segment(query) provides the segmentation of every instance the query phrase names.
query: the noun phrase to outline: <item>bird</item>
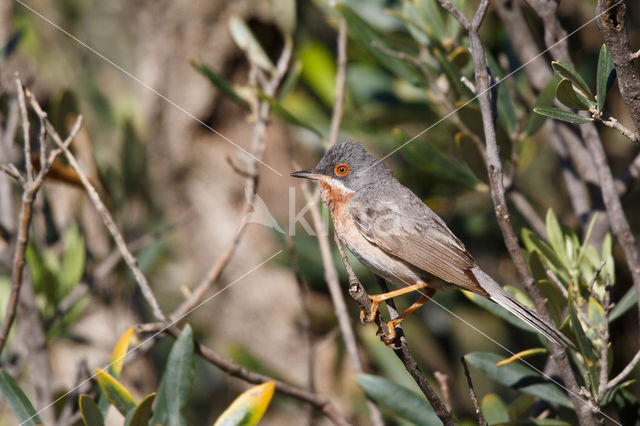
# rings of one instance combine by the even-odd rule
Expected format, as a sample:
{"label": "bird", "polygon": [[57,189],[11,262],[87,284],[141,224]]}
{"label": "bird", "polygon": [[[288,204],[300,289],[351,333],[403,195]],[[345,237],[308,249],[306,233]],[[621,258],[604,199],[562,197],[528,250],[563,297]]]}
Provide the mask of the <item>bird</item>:
{"label": "bird", "polygon": [[331,214],[335,231],[339,239],[360,262],[378,276],[400,288],[392,291],[369,296],[372,306],[369,313],[361,312],[361,318],[366,322],[374,321],[380,304],[384,301],[406,293],[419,292],[422,296],[400,315],[387,323],[390,341],[396,337],[395,326],[430,299],[437,290],[452,287],[472,292],[497,303],[550,340],[564,347],[573,346],[572,342],[547,321],[508,294],[501,285],[479,267],[460,239],[456,237],[443,220],[414,193],[395,178],[391,169],[368,153],[360,144],[353,142],[340,142],[330,147],[313,169],[294,172],[290,176],[315,181],[319,184],[321,197]]}

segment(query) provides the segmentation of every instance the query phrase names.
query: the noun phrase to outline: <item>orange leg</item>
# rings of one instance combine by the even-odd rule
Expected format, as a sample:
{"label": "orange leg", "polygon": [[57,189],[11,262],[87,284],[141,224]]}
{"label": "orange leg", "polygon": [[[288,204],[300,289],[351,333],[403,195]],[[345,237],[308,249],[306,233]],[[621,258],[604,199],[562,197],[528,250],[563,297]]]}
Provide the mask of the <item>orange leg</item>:
{"label": "orange leg", "polygon": [[[375,295],[370,295],[369,298],[372,303],[371,309],[369,314],[367,317],[364,309],[361,311],[361,320],[365,322],[373,322],[375,319],[381,302],[401,295],[427,288],[429,284],[425,282],[421,281],[417,283],[397,290]],[[400,316],[405,316],[409,314],[419,307],[418,306],[411,311]],[[431,293],[431,297],[435,291],[429,289],[426,293]]]}
{"label": "orange leg", "polygon": [[401,315],[394,319],[387,322],[387,325],[389,333],[389,339],[394,341],[396,334],[395,327],[401,323],[404,319],[428,301],[429,301],[435,293],[435,289],[427,288],[422,295],[419,300],[414,303],[401,314]]}

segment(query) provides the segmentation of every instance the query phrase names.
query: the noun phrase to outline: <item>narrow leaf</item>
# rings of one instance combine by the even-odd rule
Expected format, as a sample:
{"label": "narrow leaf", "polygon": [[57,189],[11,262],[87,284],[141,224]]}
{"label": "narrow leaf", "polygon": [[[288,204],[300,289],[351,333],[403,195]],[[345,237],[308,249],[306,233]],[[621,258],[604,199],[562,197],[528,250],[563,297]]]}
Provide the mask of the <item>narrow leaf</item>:
{"label": "narrow leaf", "polygon": [[546,217],[546,227],[549,240],[554,251],[563,264],[566,269],[570,269],[570,263],[565,245],[565,239],[559,223],[552,209],[548,209]]}
{"label": "narrow leaf", "polygon": [[271,7],[274,20],[279,29],[286,37],[290,37],[295,31],[297,19],[296,16],[296,0],[271,0]]}
{"label": "narrow leaf", "polygon": [[149,422],[152,412],[152,405],[156,395],[156,393],[151,393],[140,402],[127,416],[125,422],[125,426],[148,426]]}
{"label": "narrow leaf", "polygon": [[610,51],[606,44],[603,44],[600,50],[597,68],[597,111],[602,112],[605,103],[607,91],[612,83],[615,76],[614,72],[615,68]]}
{"label": "narrow leaf", "polygon": [[79,407],[81,414],[82,419],[85,425],[86,426],[100,426],[104,425],[104,419],[98,406],[94,400],[87,394],[82,394],[84,395],[80,395],[79,402]]}
{"label": "narrow leaf", "polygon": [[224,77],[221,76],[214,72],[210,67],[195,59],[190,61],[191,65],[200,73],[205,77],[215,86],[219,89],[221,93],[229,98],[244,109],[249,111],[250,107],[248,102],[240,96]]}
{"label": "narrow leaf", "polygon": [[230,20],[229,25],[230,32],[233,39],[240,49],[244,51],[247,56],[248,60],[263,69],[270,72],[274,71],[275,67],[252,32],[243,19],[237,16],[233,16]]}
{"label": "narrow leaf", "polygon": [[637,305],[637,293],[635,287],[631,287],[620,300],[611,311],[609,315],[609,321],[613,321],[619,318],[625,314],[628,310]]}
{"label": "narrow leaf", "polygon": [[534,112],[541,115],[562,121],[574,124],[582,124],[587,123],[593,121],[593,119],[588,117],[584,117],[575,113],[567,111],[562,110],[554,107],[535,107]]}
{"label": "narrow leaf", "polygon": [[[553,103],[558,82],[559,81],[554,77],[540,93],[533,110],[540,107],[550,107]],[[546,116],[540,114],[532,113],[529,117],[523,133],[523,138],[527,138],[537,132],[538,130],[544,123]]]}
{"label": "narrow leaf", "polygon": [[68,228],[65,234],[63,252],[61,257],[60,276],[59,281],[60,287],[58,291],[60,297],[63,297],[77,285],[83,276],[86,256],[84,239],[76,225]]}
{"label": "narrow leaf", "polygon": [[0,393],[5,401],[6,401],[17,418],[23,425],[29,425],[29,426],[43,423],[30,401],[16,382],[4,369],[0,369]]}
{"label": "narrow leaf", "polygon": [[548,350],[545,348],[533,348],[531,349],[525,350],[518,353],[497,363],[496,366],[501,367],[512,363],[522,359],[536,355],[543,354],[548,354]]}
{"label": "narrow leaf", "polygon": [[182,414],[182,410],[188,403],[192,388],[194,363],[194,344],[192,330],[190,326],[186,325],[178,338],[172,347],[170,352],[162,381],[165,382],[164,387],[166,403],[168,408],[168,422],[169,426],[186,424]]}
{"label": "narrow leaf", "polygon": [[466,361],[474,367],[483,372],[496,382],[547,401],[567,407],[572,408],[571,402],[565,393],[556,385],[549,381],[536,371],[519,363],[510,364],[502,367],[497,367],[496,364],[500,361],[502,357],[496,354],[490,353],[475,352],[465,355]]}
{"label": "narrow leaf", "polygon": [[137,404],[134,398],[126,388],[115,378],[107,372],[100,369],[96,369],[96,379],[102,391],[106,396],[111,404],[125,417],[131,410],[135,408]]}
{"label": "narrow leaf", "polygon": [[408,389],[380,376],[365,374],[359,374],[356,378],[357,383],[367,396],[395,412],[399,416],[418,425],[430,426],[442,424],[432,409],[424,398],[409,390]]}
{"label": "narrow leaf", "polygon": [[310,124],[304,122],[296,117],[290,112],[277,102],[274,98],[270,97],[265,94],[260,90],[258,90],[259,97],[267,102],[268,102],[273,112],[280,116],[288,122],[292,124],[306,129],[314,133],[319,137],[322,138],[322,133]]}
{"label": "narrow leaf", "polygon": [[584,359],[590,379],[592,389],[591,390],[593,395],[597,395],[599,383],[599,377],[597,369],[597,360],[594,354],[591,342],[586,336],[579,320],[573,296],[573,291],[570,285],[569,290],[569,302],[568,300],[569,313],[571,321],[571,328],[576,338],[580,352]]}
{"label": "narrow leaf", "polygon": [[111,359],[111,364],[109,368],[109,372],[116,378],[120,376],[124,362],[125,356],[128,350],[131,339],[135,332],[135,327],[131,327],[125,331],[116,344],[112,352]]}
{"label": "narrow leaf", "polygon": [[559,74],[563,78],[568,79],[577,89],[580,93],[582,95],[589,100],[594,101],[595,99],[589,87],[581,76],[569,65],[565,63],[558,61],[552,62],[552,66],[555,72]]}
{"label": "narrow leaf", "polygon": [[215,422],[213,426],[250,426],[257,425],[264,415],[271,401],[275,388],[275,382],[267,382],[253,387],[244,392],[234,400],[234,401],[222,414]]}
{"label": "narrow leaf", "polygon": [[574,90],[573,84],[567,79],[563,78],[558,85],[556,89],[556,96],[560,102],[570,108],[578,110],[587,110],[588,106],[579,99]]}
{"label": "narrow leaf", "polygon": [[488,424],[494,424],[504,422],[508,422],[510,419],[508,408],[502,399],[497,394],[492,393],[484,396],[481,401],[481,410]]}

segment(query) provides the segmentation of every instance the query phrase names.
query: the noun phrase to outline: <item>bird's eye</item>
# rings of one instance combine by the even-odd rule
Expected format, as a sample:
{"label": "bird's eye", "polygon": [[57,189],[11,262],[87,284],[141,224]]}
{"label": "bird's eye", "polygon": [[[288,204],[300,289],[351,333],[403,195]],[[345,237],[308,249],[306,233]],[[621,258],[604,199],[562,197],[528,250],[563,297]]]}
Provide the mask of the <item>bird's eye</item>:
{"label": "bird's eye", "polygon": [[349,165],[345,163],[342,163],[335,166],[334,172],[336,176],[343,177],[347,175],[348,174],[350,170]]}

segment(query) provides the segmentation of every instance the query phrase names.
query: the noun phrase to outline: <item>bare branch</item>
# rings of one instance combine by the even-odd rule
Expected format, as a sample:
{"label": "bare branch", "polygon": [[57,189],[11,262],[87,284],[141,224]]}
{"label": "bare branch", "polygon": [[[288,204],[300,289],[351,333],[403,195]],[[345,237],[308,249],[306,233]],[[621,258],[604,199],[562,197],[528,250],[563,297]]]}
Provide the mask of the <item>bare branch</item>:
{"label": "bare branch", "polygon": [[[610,117],[607,119],[597,118],[597,120],[606,126],[616,130],[631,141],[634,142],[638,142],[640,139],[638,133],[632,131],[623,125],[616,119],[614,117]],[[638,102],[640,105],[640,98]]]}
{"label": "bare branch", "polygon": [[344,98],[346,77],[346,73],[347,59],[346,55],[347,43],[347,25],[345,19],[340,17],[338,27],[338,35],[337,44],[338,50],[337,65],[336,84],[334,106],[333,110],[328,144],[330,146],[338,142],[340,125],[342,119]]}
{"label": "bare branch", "polygon": [[634,55],[629,46],[628,32],[626,22],[626,5],[624,1],[616,0],[599,0],[596,9],[596,21],[602,35],[610,51],[615,66],[620,93],[635,125],[636,131],[632,132],[633,140],[637,142],[640,132],[640,74],[636,66]]}
{"label": "bare branch", "polygon": [[[483,46],[478,31],[478,25],[472,28],[468,27],[471,54],[473,58],[476,85],[482,118],[485,139],[487,147],[487,166],[493,203],[497,220],[502,232],[509,253],[527,290],[532,298],[539,314],[545,319],[549,320],[549,315],[545,305],[545,301],[531,274],[528,269],[510,220],[510,216],[505,199],[505,191],[503,181],[503,174],[496,136],[494,110],[491,100],[490,85],[491,80],[487,70],[487,63]],[[595,425],[595,421],[591,412],[590,405],[582,400],[579,396],[579,388],[575,377],[571,371],[564,351],[559,345],[552,342],[551,346],[554,359],[558,365],[566,385],[570,391],[569,396],[576,411],[579,420],[582,425]],[[486,6],[483,1],[479,7],[473,22],[479,17],[482,7]],[[439,0],[442,4],[446,0]]]}
{"label": "bare branch", "polygon": [[470,397],[473,403],[478,421],[479,425],[484,426],[488,425],[486,421],[483,416],[473,385],[469,370],[464,357],[465,356],[461,357],[461,362],[463,366],[469,389]]}
{"label": "bare branch", "polygon": [[[344,426],[348,426],[352,423],[339,412],[329,399],[319,395],[289,384],[268,376],[250,371],[217,354],[217,353],[207,347],[196,341],[195,344],[196,352],[204,359],[229,375],[253,384],[259,384],[270,381],[276,383],[276,390],[286,395],[311,404],[331,420],[335,425]],[[153,324],[144,324],[137,327],[139,332],[162,332],[174,338],[178,337],[180,333],[176,327],[171,327],[167,329],[164,323],[157,323]]]}
{"label": "bare branch", "polygon": [[[438,416],[445,426],[453,425],[450,412],[447,407],[438,396],[426,378],[420,370],[417,363],[409,351],[406,339],[400,325],[397,325],[398,331],[396,341],[400,343],[399,347],[393,349],[395,354],[403,363],[406,369],[424,394]],[[334,239],[340,253],[343,264],[347,272],[349,279],[349,292],[351,296],[358,304],[360,308],[366,312],[370,311],[372,304],[366,291],[354,272],[347,258],[341,243],[338,238],[334,233]],[[380,315],[376,315],[375,320],[378,327],[377,333],[386,344],[392,343],[389,338],[387,326],[382,320]],[[389,299],[386,303],[391,315],[391,319],[397,317],[397,313],[393,300]],[[383,280],[379,279],[378,281],[383,292],[387,292],[386,285]]]}
{"label": "bare branch", "polygon": [[18,101],[22,118],[23,139],[24,155],[26,175],[26,180],[27,184],[31,184],[34,179],[33,168],[31,161],[30,125],[27,108],[25,100],[23,87],[20,79],[16,76],[15,82],[18,96]]}
{"label": "bare branch", "polygon": [[83,185],[90,199],[105,225],[111,234],[127,265],[131,271],[143,295],[149,304],[156,319],[164,321],[166,318],[159,305],[150,287],[146,278],[138,266],[136,258],[132,255],[106,206],[105,206],[95,188],[90,182],[88,177],[78,163],[75,157],[68,148],[73,138],[67,138],[64,142],[55,129],[43,114],[42,110],[37,101],[30,93],[27,93],[32,106],[40,118],[41,117],[45,118],[46,125],[49,133],[61,152],[65,155],[70,165],[77,174]]}
{"label": "bare branch", "polygon": [[626,377],[630,374],[640,361],[640,349],[634,356],[627,366],[613,379],[606,385],[606,390],[612,389],[622,383]]}

